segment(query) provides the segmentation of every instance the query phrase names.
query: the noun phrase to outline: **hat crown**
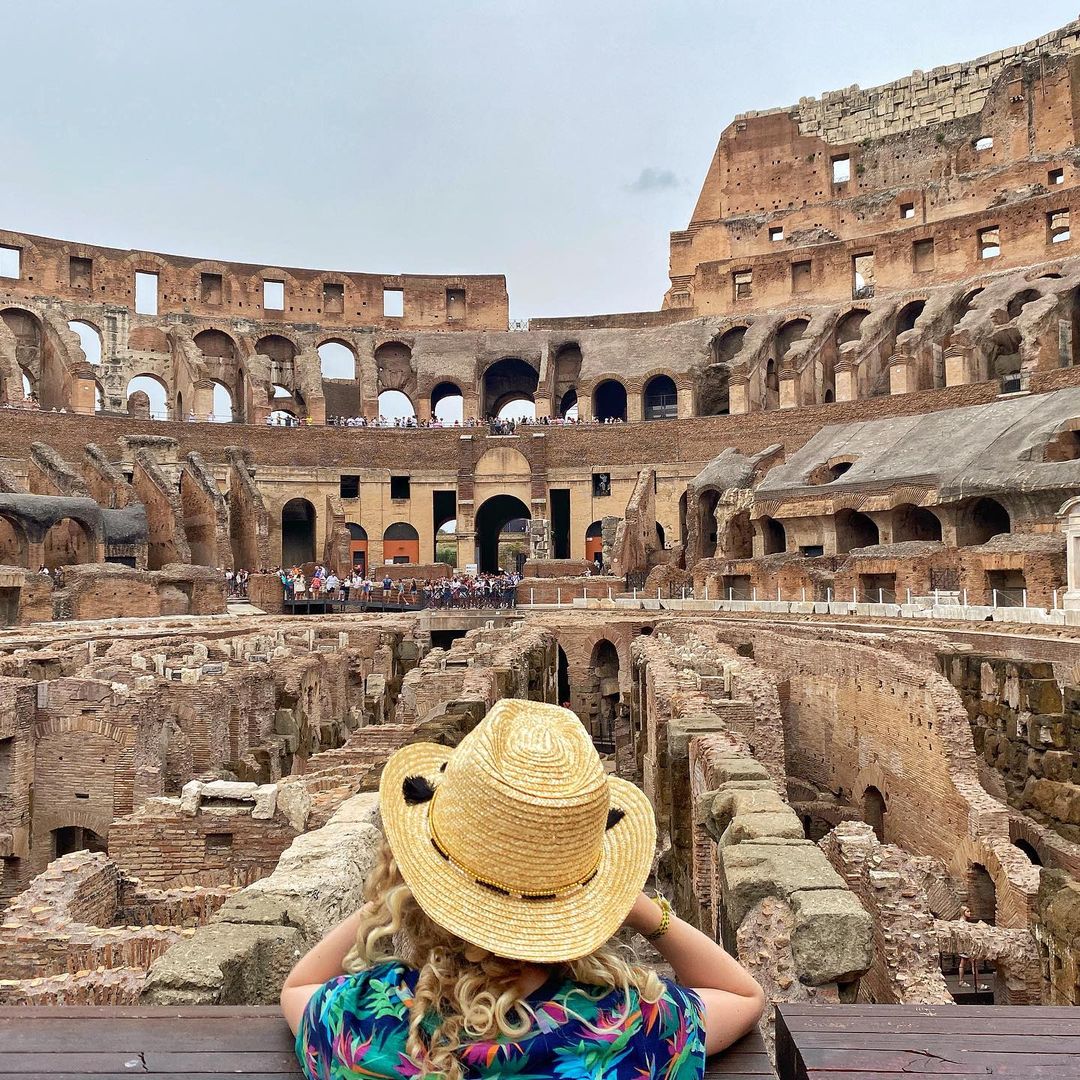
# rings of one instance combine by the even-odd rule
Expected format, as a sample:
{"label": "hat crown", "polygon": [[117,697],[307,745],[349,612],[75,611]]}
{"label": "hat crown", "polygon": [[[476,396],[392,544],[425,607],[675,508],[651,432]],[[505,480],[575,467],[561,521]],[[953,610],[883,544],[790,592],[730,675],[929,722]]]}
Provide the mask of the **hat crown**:
{"label": "hat crown", "polygon": [[585,729],[575,717],[560,707],[516,700],[502,700],[451,754],[431,808],[431,828],[440,845],[453,860],[486,881],[523,893],[553,892],[585,881],[597,867],[602,851],[610,795],[604,769]]}

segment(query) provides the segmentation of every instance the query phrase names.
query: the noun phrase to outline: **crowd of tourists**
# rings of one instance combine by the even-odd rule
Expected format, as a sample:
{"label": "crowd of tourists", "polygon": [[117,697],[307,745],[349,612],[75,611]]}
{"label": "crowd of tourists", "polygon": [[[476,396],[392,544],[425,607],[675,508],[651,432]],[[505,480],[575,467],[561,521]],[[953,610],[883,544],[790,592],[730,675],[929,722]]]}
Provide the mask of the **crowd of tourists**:
{"label": "crowd of tourists", "polygon": [[248,585],[251,573],[245,569],[234,570],[230,568],[225,571],[226,590],[228,598],[239,599],[246,599],[248,595]]}
{"label": "crowd of tourists", "polygon": [[[381,415],[376,418],[331,416],[326,419],[327,426],[356,428],[467,429],[486,427],[494,434],[513,434],[518,427],[555,426],[594,426],[604,424],[622,424],[626,421],[620,417],[580,419],[575,417],[497,418],[479,419],[471,416],[465,419],[449,421],[434,417],[428,420],[420,420],[413,416],[392,418]],[[295,426],[301,422],[291,418],[293,423],[288,426]],[[310,425],[310,417],[304,422]]]}
{"label": "crowd of tourists", "polygon": [[421,607],[469,609],[510,607],[516,605],[516,589],[521,579],[518,575],[502,572],[496,574],[458,575],[445,579],[435,580],[403,577],[395,580],[387,573],[381,579],[369,577],[358,570],[339,574],[319,563],[306,576],[303,567],[276,568],[273,572],[280,580],[286,602],[300,600],[369,604],[391,604],[404,607]]}

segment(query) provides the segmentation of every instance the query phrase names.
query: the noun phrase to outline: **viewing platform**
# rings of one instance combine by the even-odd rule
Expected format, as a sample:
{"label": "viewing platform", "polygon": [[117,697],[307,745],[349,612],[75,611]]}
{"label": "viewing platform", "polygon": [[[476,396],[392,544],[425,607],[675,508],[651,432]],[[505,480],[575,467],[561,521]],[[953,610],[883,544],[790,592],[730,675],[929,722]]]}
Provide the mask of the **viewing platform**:
{"label": "viewing platform", "polygon": [[[963,1080],[995,1076],[1022,1076],[1032,1080],[1071,1080],[1080,1075],[1080,1009],[965,1006],[886,1006],[781,1004],[776,1019],[777,1067],[774,1073],[762,1038],[755,1033],[707,1063],[706,1080],[737,1080],[776,1076],[781,1080],[870,1080],[919,1074]],[[18,1076],[26,1080],[108,1080],[136,1075],[222,1080],[226,1077],[300,1077],[289,1030],[275,1007],[0,1007],[0,1076]]]}

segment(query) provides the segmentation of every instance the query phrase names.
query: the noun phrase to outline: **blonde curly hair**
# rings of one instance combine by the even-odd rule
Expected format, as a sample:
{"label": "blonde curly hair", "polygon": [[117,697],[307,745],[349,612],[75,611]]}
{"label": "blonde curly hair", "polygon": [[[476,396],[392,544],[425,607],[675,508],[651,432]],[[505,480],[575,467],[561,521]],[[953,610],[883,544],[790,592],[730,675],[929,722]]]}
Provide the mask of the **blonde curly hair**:
{"label": "blonde curly hair", "polygon": [[[456,1054],[467,1043],[505,1036],[514,1041],[529,1032],[535,1016],[518,987],[525,962],[499,957],[462,940],[431,921],[420,908],[400,873],[388,844],[383,840],[375,865],[365,885],[366,906],[361,915],[355,946],[344,957],[344,971],[352,974],[393,958],[419,971],[415,995],[410,1004],[406,1052],[425,1075],[461,1080],[462,1069]],[[626,959],[629,950],[611,941],[588,956],[557,965],[568,979],[604,994],[614,989],[622,991],[626,1006],[616,1023],[622,1023],[630,1008],[629,989],[634,988],[642,1001],[656,1003],[664,988],[657,974]],[[429,1035],[421,1028],[425,1018],[434,1015],[439,1023]]]}

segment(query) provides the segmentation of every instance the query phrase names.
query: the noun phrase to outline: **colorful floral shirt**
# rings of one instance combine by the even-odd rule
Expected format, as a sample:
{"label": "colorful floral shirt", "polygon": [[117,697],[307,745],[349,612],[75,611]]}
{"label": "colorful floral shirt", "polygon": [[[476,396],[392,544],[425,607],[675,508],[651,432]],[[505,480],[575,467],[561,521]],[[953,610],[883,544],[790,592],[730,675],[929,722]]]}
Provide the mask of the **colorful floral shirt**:
{"label": "colorful floral shirt", "polygon": [[[705,1057],[702,1001],[693,992],[665,980],[663,994],[655,1005],[640,1000],[636,990],[629,990],[629,1009],[622,992],[583,986],[554,975],[526,999],[536,1018],[531,1030],[521,1039],[500,1038],[466,1044],[458,1053],[466,1080],[702,1080]],[[392,960],[357,974],[339,976],[319,988],[309,1002],[296,1037],[296,1053],[309,1080],[346,1080],[350,1078],[419,1078],[422,1070],[405,1053],[410,1005],[419,972]],[[425,1025],[433,1031],[435,1017]]]}

